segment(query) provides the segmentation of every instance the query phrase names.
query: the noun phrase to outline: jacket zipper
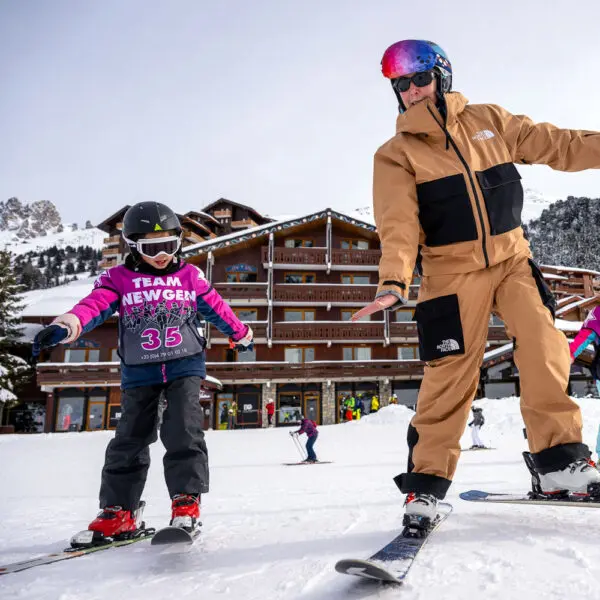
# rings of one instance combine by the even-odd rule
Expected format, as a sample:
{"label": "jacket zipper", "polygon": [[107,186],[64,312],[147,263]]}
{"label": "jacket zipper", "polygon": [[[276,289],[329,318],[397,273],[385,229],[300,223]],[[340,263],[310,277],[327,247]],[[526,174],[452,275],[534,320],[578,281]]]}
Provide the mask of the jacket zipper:
{"label": "jacket zipper", "polygon": [[487,237],[485,229],[485,224],[477,190],[473,179],[471,171],[466,161],[462,155],[455,142],[446,127],[439,122],[429,107],[428,108],[429,112],[445,134],[447,140],[452,146],[467,173],[474,196],[482,232],[482,249],[485,261],[485,267],[489,268],[489,259],[486,247],[486,243]]}
{"label": "jacket zipper", "polygon": [[167,383],[167,376],[166,369],[166,365],[167,364],[163,363],[161,365],[161,371],[163,378],[163,383]]}

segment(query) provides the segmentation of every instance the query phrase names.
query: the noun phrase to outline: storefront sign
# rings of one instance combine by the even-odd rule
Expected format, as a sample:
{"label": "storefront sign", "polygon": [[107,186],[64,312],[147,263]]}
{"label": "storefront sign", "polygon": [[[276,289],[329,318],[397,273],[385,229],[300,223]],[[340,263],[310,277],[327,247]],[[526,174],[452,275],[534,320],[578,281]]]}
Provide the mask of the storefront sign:
{"label": "storefront sign", "polygon": [[253,266],[247,264],[239,263],[241,264],[232,265],[226,268],[226,272],[229,273],[234,272],[257,273],[257,268]]}

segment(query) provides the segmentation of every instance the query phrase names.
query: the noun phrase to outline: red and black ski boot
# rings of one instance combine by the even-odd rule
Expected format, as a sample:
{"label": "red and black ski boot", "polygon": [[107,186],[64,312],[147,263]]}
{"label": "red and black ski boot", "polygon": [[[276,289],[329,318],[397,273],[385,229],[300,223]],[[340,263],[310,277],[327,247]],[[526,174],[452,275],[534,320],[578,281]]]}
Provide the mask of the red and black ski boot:
{"label": "red and black ski boot", "polygon": [[200,495],[178,494],[172,498],[172,517],[169,525],[176,527],[180,527],[191,533],[202,524],[199,522],[200,512]]}
{"label": "red and black ski boot", "polygon": [[71,546],[75,548],[80,547],[87,547],[106,544],[115,541],[125,540],[144,535],[146,531],[142,516],[145,503],[141,501],[138,509],[134,511],[124,509],[120,506],[109,506],[104,508],[90,524],[87,529],[72,537]]}

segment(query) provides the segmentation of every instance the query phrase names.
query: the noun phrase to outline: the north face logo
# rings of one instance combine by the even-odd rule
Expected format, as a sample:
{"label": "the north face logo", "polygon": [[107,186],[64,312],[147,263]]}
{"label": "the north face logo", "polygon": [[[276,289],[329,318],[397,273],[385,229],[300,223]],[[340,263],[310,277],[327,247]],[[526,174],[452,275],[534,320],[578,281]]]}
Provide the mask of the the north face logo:
{"label": "the north face logo", "polygon": [[476,132],[471,138],[475,141],[484,141],[492,138],[496,136],[495,135],[492,131],[486,129]]}
{"label": "the north face logo", "polygon": [[441,352],[449,352],[461,349],[460,348],[459,343],[454,339],[448,339],[441,341],[443,342],[435,347]]}

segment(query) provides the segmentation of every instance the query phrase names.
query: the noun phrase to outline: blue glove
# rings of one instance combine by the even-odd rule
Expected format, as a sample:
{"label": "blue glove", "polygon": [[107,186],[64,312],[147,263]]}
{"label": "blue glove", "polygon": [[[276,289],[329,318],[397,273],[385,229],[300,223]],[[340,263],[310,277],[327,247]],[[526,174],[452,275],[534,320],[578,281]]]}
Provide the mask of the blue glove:
{"label": "blue glove", "polygon": [[34,365],[43,349],[57,345],[69,335],[69,331],[64,327],[55,324],[46,327],[35,336],[32,349],[32,362]]}

